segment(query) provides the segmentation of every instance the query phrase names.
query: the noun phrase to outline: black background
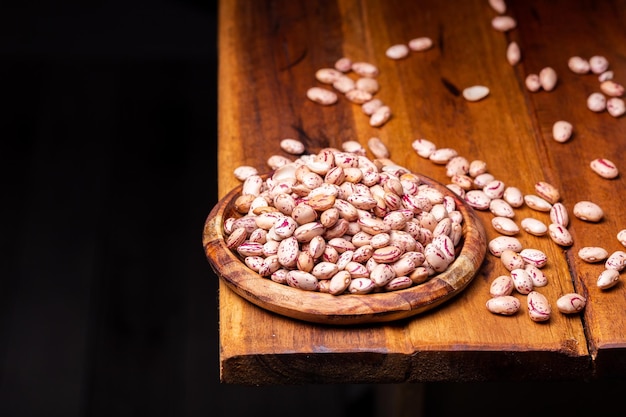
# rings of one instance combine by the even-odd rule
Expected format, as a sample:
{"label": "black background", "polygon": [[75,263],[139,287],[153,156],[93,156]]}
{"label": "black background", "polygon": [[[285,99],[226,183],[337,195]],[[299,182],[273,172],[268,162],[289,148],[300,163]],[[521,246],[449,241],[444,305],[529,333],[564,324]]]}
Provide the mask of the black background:
{"label": "black background", "polygon": [[[530,410],[517,406],[529,399],[544,412],[584,415],[620,399],[623,385],[611,380],[601,384],[562,383],[496,384],[416,384],[410,387],[356,385],[252,387],[219,384],[217,281],[204,257],[200,239],[204,220],[217,199],[217,17],[215,0],[72,1],[43,3],[26,1],[4,6],[0,16],[0,97],[3,101],[0,137],[2,201],[0,300],[0,416],[279,416],[369,416],[418,415],[422,407],[429,416],[481,411],[482,415],[500,415],[504,406],[508,415],[526,415]],[[401,394],[409,409],[392,411],[395,395]]]}

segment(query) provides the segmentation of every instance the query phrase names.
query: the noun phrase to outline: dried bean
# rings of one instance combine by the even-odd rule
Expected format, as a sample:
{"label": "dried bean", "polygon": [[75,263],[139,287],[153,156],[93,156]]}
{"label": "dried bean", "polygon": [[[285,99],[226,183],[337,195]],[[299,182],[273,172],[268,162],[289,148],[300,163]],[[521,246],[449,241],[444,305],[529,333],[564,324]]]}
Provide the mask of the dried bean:
{"label": "dried bean", "polygon": [[409,48],[407,45],[403,44],[397,44],[390,46],[385,52],[385,54],[388,58],[396,60],[400,59],[405,58],[408,56],[409,52]]}
{"label": "dried bean", "polygon": [[521,220],[520,224],[522,229],[528,233],[537,236],[541,236],[545,235],[548,231],[547,225],[538,219],[528,217]]}
{"label": "dried bean", "polygon": [[579,258],[585,261],[585,262],[592,263],[604,261],[609,255],[607,250],[601,247],[587,246],[589,247],[584,247],[579,250],[578,253]]}
{"label": "dried bean", "polygon": [[590,65],[589,61],[579,56],[571,56],[568,61],[568,68],[573,72],[577,74],[585,74],[589,73],[590,69]]}
{"label": "dried bean", "polygon": [[343,76],[342,72],[336,69],[332,68],[322,68],[317,70],[315,74],[315,78],[322,83],[331,85],[338,79]]}
{"label": "dried bean", "polygon": [[573,125],[569,122],[561,120],[554,123],[552,130],[552,135],[554,140],[561,143],[567,142],[571,138],[573,131]]}
{"label": "dried bean", "polygon": [[546,264],[548,259],[546,254],[542,251],[538,249],[532,248],[525,248],[520,250],[520,255],[526,262],[535,266],[538,268],[543,268]]}
{"label": "dried bean", "polygon": [[533,282],[530,276],[526,270],[521,268],[516,268],[518,269],[513,269],[510,273],[514,286],[517,292],[525,295],[530,293],[533,289]]}
{"label": "dried bean", "polygon": [[533,194],[524,195],[524,201],[528,207],[534,210],[542,212],[549,212],[552,207],[552,204],[537,195]]}
{"label": "dried bean", "polygon": [[515,208],[521,207],[524,203],[524,196],[520,189],[512,186],[508,186],[504,191],[502,198],[511,206]]}
{"label": "dried bean", "polygon": [[586,298],[576,293],[567,293],[558,298],[556,302],[557,309],[562,313],[567,314],[573,314],[578,313],[584,309],[586,305]]}
{"label": "dried bean", "polygon": [[606,108],[606,97],[601,93],[596,92],[590,94],[587,99],[587,106],[589,110],[596,112],[603,112]]}
{"label": "dried bean", "polygon": [[626,266],[626,252],[618,250],[614,252],[606,259],[605,264],[605,269],[611,269],[616,270],[620,273]]}
{"label": "dried bean", "polygon": [[505,217],[499,217],[497,216],[492,218],[491,222],[494,229],[500,233],[504,235],[511,236],[518,234],[520,230],[518,225],[511,218]]}
{"label": "dried bean", "polygon": [[551,223],[548,227],[548,233],[552,240],[556,243],[561,246],[567,247],[573,245],[573,239],[569,231],[563,226],[555,223]]}
{"label": "dried bean", "polygon": [[597,279],[596,283],[597,287],[603,290],[611,288],[615,286],[619,282],[620,276],[620,272],[614,269],[606,269],[600,273]]}
{"label": "dried bean", "polygon": [[492,8],[495,11],[500,14],[504,14],[505,13],[507,8],[504,0],[488,0],[489,4]]}
{"label": "dried bean", "polygon": [[604,213],[601,207],[595,203],[588,201],[579,201],[574,205],[573,210],[573,214],[578,218],[585,221],[592,222],[599,222],[604,217]]}
{"label": "dried bean", "polygon": [[559,224],[567,228],[569,224],[569,216],[566,207],[562,203],[558,202],[552,205],[552,207],[549,212],[550,219],[552,223]]}
{"label": "dried bean", "polygon": [[433,46],[433,42],[431,38],[427,37],[419,37],[417,38],[412,39],[408,42],[408,46],[412,51],[421,52],[419,51],[424,51],[429,49]]}
{"label": "dried bean", "polygon": [[486,307],[491,313],[510,316],[516,314],[519,310],[521,305],[519,300],[515,297],[511,295],[506,295],[504,296],[494,297],[489,299],[486,303]]}
{"label": "dried bean", "polygon": [[612,80],[607,80],[600,83],[600,90],[608,96],[613,97],[620,97],[624,95],[624,86]]}
{"label": "dried bean", "polygon": [[509,64],[513,66],[520,62],[521,58],[521,51],[519,45],[515,42],[513,41],[508,44],[506,52],[506,57]]}
{"label": "dried bean", "polygon": [[531,319],[536,322],[541,322],[546,321],[550,319],[551,312],[551,308],[547,299],[544,295],[536,291],[531,291],[527,296],[527,301],[528,313]]}
{"label": "dried bean", "polygon": [[540,268],[530,263],[524,264],[524,270],[527,272],[531,279],[534,287],[542,287],[547,285],[548,281],[546,276]]}
{"label": "dried bean", "polygon": [[539,80],[541,87],[546,91],[552,91],[555,87],[557,83],[557,76],[556,71],[550,67],[546,67],[540,70],[539,76]]}
{"label": "dried bean", "polygon": [[323,105],[331,105],[336,103],[338,99],[337,94],[332,91],[319,87],[312,87],[307,90],[307,97],[314,102]]}
{"label": "dried bean", "polygon": [[507,270],[511,271],[515,269],[524,268],[525,264],[525,261],[519,253],[509,249],[507,249],[501,252],[500,258],[502,263]]}
{"label": "dried bean", "polygon": [[465,88],[462,92],[463,97],[468,101],[473,102],[478,101],[483,99],[488,96],[490,91],[488,87],[480,85],[476,85],[474,86]]}
{"label": "dried bean", "polygon": [[607,179],[611,179],[616,178],[619,174],[618,168],[616,166],[613,162],[605,158],[598,158],[590,161],[590,168],[596,173],[600,176]]}
{"label": "dried bean", "polygon": [[507,296],[511,295],[514,289],[515,289],[513,281],[510,275],[501,275],[493,280],[490,286],[490,293],[491,297],[498,297]]}
{"label": "dried bean", "polygon": [[515,28],[517,23],[515,19],[509,16],[497,16],[492,19],[492,27],[498,31],[506,32]]}
{"label": "dried bean", "polygon": [[525,84],[527,89],[532,92],[536,92],[540,90],[541,88],[541,83],[540,78],[538,74],[529,74],[525,79]]}
{"label": "dried bean", "polygon": [[379,127],[386,123],[391,117],[391,110],[388,106],[384,105],[376,110],[370,117],[370,121],[369,122],[372,127]]}
{"label": "dried bean", "polygon": [[613,98],[608,99],[606,105],[607,112],[612,116],[616,118],[620,117],[626,113],[626,104],[624,100],[620,98],[616,97],[611,97]]}
{"label": "dried bean", "polygon": [[499,236],[489,241],[488,246],[489,251],[496,257],[500,257],[504,250],[511,250],[515,252],[520,252],[522,249],[522,244],[517,238],[509,236]]}
{"label": "dried bean", "polygon": [[622,245],[626,247],[626,229],[621,229],[617,234],[617,239]]}
{"label": "dried bean", "polygon": [[589,60],[590,67],[591,71],[595,74],[599,74],[603,73],[608,69],[609,65],[609,63],[607,59],[603,56],[595,55],[597,56],[592,56]]}

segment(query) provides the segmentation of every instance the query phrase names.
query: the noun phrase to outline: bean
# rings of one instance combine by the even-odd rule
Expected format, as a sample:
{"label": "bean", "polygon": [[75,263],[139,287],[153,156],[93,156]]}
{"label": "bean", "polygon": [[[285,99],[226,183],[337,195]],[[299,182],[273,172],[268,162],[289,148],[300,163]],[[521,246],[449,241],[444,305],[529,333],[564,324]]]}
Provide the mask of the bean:
{"label": "bean", "polygon": [[598,80],[599,82],[603,82],[608,80],[612,80],[614,77],[614,72],[610,70],[607,70],[598,75]]}
{"label": "bean", "polygon": [[295,269],[289,271],[286,278],[287,284],[292,287],[307,291],[319,291],[319,282],[317,278],[311,274],[307,272]]}
{"label": "bean", "polygon": [[352,68],[352,62],[349,58],[345,57],[342,57],[337,60],[334,65],[334,68],[344,73],[349,72]]}
{"label": "bean", "polygon": [[322,83],[331,85],[338,79],[343,75],[343,72],[333,68],[320,68],[315,73],[315,78]]}
{"label": "bean", "polygon": [[535,266],[539,268],[543,268],[546,264],[548,259],[546,254],[542,251],[538,249],[532,248],[525,248],[520,250],[520,255],[526,262]]}
{"label": "bean", "polygon": [[597,174],[602,177],[607,179],[611,179],[616,178],[619,174],[618,168],[616,166],[613,162],[605,158],[598,158],[590,161],[590,168]]}
{"label": "bean", "polygon": [[601,207],[597,204],[590,201],[579,201],[574,205],[573,210],[573,214],[578,218],[585,221],[592,222],[599,222],[604,216],[604,212]]}
{"label": "bean", "polygon": [[360,77],[362,78],[357,79],[355,84],[355,88],[372,94],[376,94],[380,87],[378,81],[374,78],[364,77]]}
{"label": "bean", "polygon": [[525,264],[525,261],[521,255],[517,252],[509,249],[505,249],[500,256],[501,261],[505,268],[509,271],[511,271],[515,269],[524,268]]}
{"label": "bean", "polygon": [[348,287],[348,291],[353,294],[366,294],[370,293],[377,287],[375,283],[369,278],[363,277],[353,278],[350,283]]}
{"label": "bean", "polygon": [[569,122],[562,120],[556,122],[553,124],[552,133],[553,139],[558,142],[563,143],[567,142],[572,136],[573,130],[573,125]]}
{"label": "bean", "polygon": [[603,290],[611,288],[615,286],[619,281],[620,276],[620,272],[614,269],[604,269],[599,275],[596,282],[597,287]]}
{"label": "bean", "polygon": [[489,209],[491,199],[486,195],[484,191],[480,190],[468,190],[465,195],[465,201],[472,207],[479,210],[485,210]]}
{"label": "bean", "polygon": [[248,241],[244,241],[243,243],[239,245],[236,249],[239,254],[243,257],[255,256],[259,256],[263,255],[263,246],[261,243]]}
{"label": "bean", "polygon": [[356,88],[355,81],[351,78],[345,74],[341,74],[332,84],[333,88],[344,94]]}
{"label": "bean", "polygon": [[568,68],[573,72],[577,74],[585,74],[589,73],[590,69],[590,65],[589,61],[579,56],[571,56],[568,61]]}
{"label": "bean", "polygon": [[491,199],[498,199],[503,197],[504,191],[506,187],[502,181],[494,179],[494,180],[488,182],[483,188],[483,192]]}
{"label": "bean", "polygon": [[458,152],[451,148],[439,148],[432,151],[428,157],[431,162],[438,164],[444,165],[453,157],[457,156]]}
{"label": "bean", "polygon": [[528,207],[534,210],[542,212],[549,212],[552,207],[552,204],[541,197],[537,195],[533,194],[524,195],[524,201]]}
{"label": "bean", "polygon": [[478,174],[478,175],[474,177],[473,182],[475,186],[479,188],[483,188],[485,187],[491,182],[495,180],[495,177],[490,173],[486,172],[484,173]]}
{"label": "bean", "polygon": [[499,217],[497,216],[492,218],[491,222],[494,229],[504,235],[511,236],[518,234],[520,230],[518,225],[511,218],[505,217]]}
{"label": "bean", "polygon": [[508,44],[506,52],[506,57],[509,64],[513,66],[520,62],[521,58],[521,51],[519,45],[514,41],[513,41]]}
{"label": "bean", "polygon": [[254,175],[258,175],[258,170],[255,168],[251,166],[247,166],[243,165],[236,168],[233,170],[234,175],[238,180],[243,181],[250,176]]}
{"label": "bean", "polygon": [[579,249],[578,254],[579,258],[586,262],[591,263],[600,262],[606,260],[609,254],[607,250],[601,247],[587,246]]}
{"label": "bean", "polygon": [[505,13],[507,8],[504,0],[488,0],[489,4],[493,10],[500,14],[504,14]]}
{"label": "bean", "polygon": [[409,48],[407,45],[403,44],[397,44],[390,46],[385,52],[385,54],[388,58],[396,60],[400,59],[405,58],[408,56],[409,52]]}
{"label": "bean", "polygon": [[411,287],[413,283],[409,276],[398,276],[389,281],[383,288],[387,291],[395,291]]}
{"label": "bean", "polygon": [[500,257],[503,251],[507,250],[511,250],[515,252],[518,252],[522,250],[522,244],[517,238],[509,236],[499,236],[489,241],[488,246],[489,251],[495,256]]}
{"label": "bean", "polygon": [[416,139],[410,144],[416,153],[420,156],[424,158],[429,158],[432,153],[437,149],[434,143],[426,139]]}
{"label": "bean", "polygon": [[606,97],[602,93],[594,92],[589,95],[587,99],[587,105],[588,109],[594,112],[603,112],[606,108]]}
{"label": "bean", "polygon": [[521,220],[520,224],[522,229],[528,233],[537,236],[542,236],[546,234],[548,230],[548,226],[540,220],[533,218],[528,217]]}
{"label": "bean", "polygon": [[552,223],[559,224],[567,228],[569,224],[569,216],[566,208],[563,203],[557,202],[552,207],[549,212],[550,219]]}
{"label": "bean", "polygon": [[606,107],[608,113],[612,116],[616,118],[620,117],[626,113],[626,104],[624,100],[620,98],[616,97],[612,97],[607,100]]}
{"label": "bean", "polygon": [[331,105],[336,103],[338,99],[337,94],[329,90],[318,87],[312,87],[307,90],[307,98],[319,104],[324,105]]}
{"label": "bean", "polygon": [[528,313],[532,321],[539,322],[546,321],[550,319],[551,312],[551,308],[547,298],[542,294],[536,291],[531,291],[527,296],[527,301]]}
{"label": "bean", "polygon": [[433,46],[433,42],[431,38],[427,37],[419,37],[417,38],[412,39],[408,42],[408,46],[412,51],[421,52],[419,51],[424,51],[429,49]]}
{"label": "bean", "polygon": [[487,164],[485,161],[479,160],[472,160],[469,165],[468,172],[469,175],[474,178],[479,175],[487,172]]}
{"label": "bean", "polygon": [[361,107],[362,110],[366,115],[371,116],[380,108],[384,106],[384,104],[381,100],[377,98],[373,98],[373,99],[362,104]]}
{"label": "bean", "polygon": [[529,74],[525,79],[525,85],[528,90],[532,92],[536,92],[540,90],[541,88],[541,83],[540,78],[538,74]]}
{"label": "bean", "polygon": [[511,218],[515,217],[515,213],[511,205],[502,199],[492,199],[490,202],[489,209],[491,213],[495,216]]}
{"label": "bean", "polygon": [[378,68],[374,65],[366,62],[353,62],[351,68],[354,72],[361,76],[374,78],[378,76],[379,72]]}
{"label": "bean", "polygon": [[446,176],[451,177],[458,174],[461,175],[467,174],[469,170],[469,161],[463,156],[458,155],[453,157],[447,162],[446,167]]}
{"label": "bean", "polygon": [[389,158],[390,154],[388,149],[384,142],[378,137],[371,137],[368,141],[368,146],[370,150],[376,158]]}
{"label": "bean", "polygon": [[492,19],[492,27],[498,31],[505,32],[509,31],[515,28],[517,23],[515,19],[509,16],[497,16]]}
{"label": "bean", "polygon": [[624,95],[624,86],[612,80],[607,80],[600,83],[600,90],[608,96],[615,97],[620,97]]}
{"label": "bean", "polygon": [[370,274],[370,279],[375,285],[379,287],[383,287],[389,283],[392,279],[396,277],[396,275],[393,269],[390,265],[383,263],[384,264],[379,264],[374,267]]}
{"label": "bean", "polygon": [[507,296],[511,295],[515,287],[514,286],[513,281],[510,275],[501,275],[493,280],[490,286],[490,293],[491,297],[498,297]]}
{"label": "bean", "polygon": [[391,117],[391,110],[388,106],[384,105],[376,110],[370,117],[369,124],[373,127],[379,127],[385,124]]}
{"label": "bean", "polygon": [[556,71],[551,67],[546,67],[540,70],[539,76],[539,80],[541,87],[546,91],[552,91],[555,87],[557,83],[557,79],[558,79]]}
{"label": "bean", "polygon": [[579,294],[575,293],[567,293],[558,298],[556,302],[557,309],[562,313],[567,314],[573,314],[578,313],[584,309],[586,305],[586,298]]}
{"label": "bean", "polygon": [[373,97],[371,93],[367,91],[362,90],[355,88],[345,93],[345,97],[351,102],[357,104],[363,104],[373,99]]}
{"label": "bean", "polygon": [[573,239],[570,233],[566,228],[559,224],[551,223],[548,227],[548,233],[552,240],[556,243],[561,246],[567,247],[573,245]]}
{"label": "bean", "polygon": [[524,198],[523,194],[519,188],[511,186],[508,186],[504,191],[502,198],[511,206],[515,208],[521,207],[524,203]]}
{"label": "bean", "polygon": [[521,268],[517,268],[510,271],[511,277],[515,288],[518,293],[526,295],[530,293],[533,289],[533,284],[532,280],[530,276],[526,270]]}
{"label": "bean", "polygon": [[609,65],[609,63],[607,59],[603,56],[595,55],[590,58],[589,61],[591,71],[595,74],[600,74],[604,72],[608,69]]}
{"label": "bean", "polygon": [[486,303],[486,309],[492,313],[509,316],[516,314],[519,310],[521,305],[519,300],[515,297],[511,295],[506,295],[504,296],[494,297],[489,299]]}
{"label": "bean", "polygon": [[330,278],[328,292],[333,295],[338,295],[343,293],[347,290],[350,285],[352,279],[349,272],[345,271],[339,271]]}
{"label": "bean", "polygon": [[618,250],[614,252],[606,259],[605,264],[605,269],[611,269],[616,270],[620,273],[626,266],[626,252]]}
{"label": "bean", "polygon": [[473,102],[481,100],[488,96],[490,91],[488,87],[480,85],[476,85],[469,87],[465,88],[462,92],[463,97],[468,101]]}

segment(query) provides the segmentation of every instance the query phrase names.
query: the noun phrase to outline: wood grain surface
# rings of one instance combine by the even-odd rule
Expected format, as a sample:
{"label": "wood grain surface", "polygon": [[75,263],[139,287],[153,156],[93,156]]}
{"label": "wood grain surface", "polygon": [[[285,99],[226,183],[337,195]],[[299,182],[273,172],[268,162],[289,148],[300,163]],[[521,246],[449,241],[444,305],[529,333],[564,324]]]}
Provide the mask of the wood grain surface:
{"label": "wood grain surface", "polygon": [[[626,287],[622,282],[609,290],[600,290],[594,284],[603,264],[586,264],[576,254],[583,246],[603,246],[610,252],[625,249],[616,239],[617,232],[626,227],[624,174],[609,181],[590,171],[589,162],[596,157],[609,158],[625,171],[626,119],[587,110],[586,97],[600,88],[597,74],[576,75],[566,67],[569,56],[606,56],[617,82],[626,82],[626,1],[508,1],[506,14],[515,18],[518,26],[506,33],[494,30],[490,21],[497,15],[486,0],[409,2],[398,0],[244,1],[222,0],[219,9],[219,50],[218,179],[220,198],[239,184],[232,173],[238,165],[251,165],[265,172],[269,156],[280,153],[279,140],[290,137],[302,140],[311,152],[354,139],[365,145],[370,137],[379,137],[388,147],[394,162],[446,184],[445,167],[419,157],[410,146],[414,139],[426,138],[441,148],[448,146],[467,158],[484,160],[493,176],[531,195],[537,181],[547,181],[560,189],[562,203],[569,208],[574,245],[562,248],[546,236],[538,237],[522,232],[517,236],[525,247],[541,249],[550,260],[543,270],[550,282],[539,290],[552,302],[553,314],[548,323],[531,322],[525,307],[511,318],[494,315],[484,309],[492,279],[507,272],[498,258],[488,254],[475,279],[458,298],[427,313],[391,324],[358,325],[347,328],[302,322],[269,312],[242,298],[222,282],[219,295],[221,381],[225,383],[256,384],[399,382],[601,378],[624,375],[626,368]],[[391,107],[394,116],[382,128],[372,128],[359,106],[341,97],[334,106],[321,106],[306,99],[306,89],[317,84],[315,70],[331,66],[343,56],[375,64],[380,69],[378,97]],[[403,60],[391,60],[384,55],[387,47],[421,36],[431,37],[435,44],[431,50],[411,53]],[[549,66],[558,73],[558,83],[553,91],[528,92],[524,84],[526,76]],[[589,299],[582,315],[567,316],[556,311],[555,301],[561,294],[576,291]],[[593,200],[605,210],[605,218],[597,224],[574,218],[570,209],[580,200]],[[552,140],[552,124],[565,119],[574,125],[574,136],[566,144]],[[471,85],[488,85],[490,96],[478,102],[465,102],[459,91]],[[509,41],[517,41],[522,52],[522,62],[512,67],[504,56]],[[547,214],[524,206],[516,210],[516,220],[531,216],[549,222]],[[490,239],[499,235],[491,226],[491,212],[478,213]]]}

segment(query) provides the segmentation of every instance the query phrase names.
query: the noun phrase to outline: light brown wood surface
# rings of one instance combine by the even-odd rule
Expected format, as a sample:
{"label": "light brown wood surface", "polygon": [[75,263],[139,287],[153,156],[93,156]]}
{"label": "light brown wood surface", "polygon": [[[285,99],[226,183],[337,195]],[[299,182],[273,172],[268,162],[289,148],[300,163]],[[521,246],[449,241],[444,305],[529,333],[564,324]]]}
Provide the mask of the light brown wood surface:
{"label": "light brown wood surface", "polygon": [[[218,146],[220,198],[239,184],[232,171],[245,163],[267,172],[267,158],[280,153],[279,140],[289,137],[301,139],[312,153],[326,146],[339,147],[344,140],[359,140],[364,146],[372,135],[383,139],[396,163],[447,184],[446,169],[418,156],[411,147],[412,140],[425,137],[441,148],[451,147],[467,158],[485,160],[493,176],[530,194],[536,182],[544,180],[558,187],[571,219],[569,228],[575,243],[569,248],[559,247],[548,236],[536,237],[522,232],[517,236],[524,246],[543,250],[550,259],[544,270],[550,283],[539,290],[552,302],[553,313],[549,323],[531,322],[525,308],[512,318],[490,314],[485,307],[492,279],[507,272],[498,259],[488,254],[475,279],[457,298],[426,313],[392,323],[341,327],[308,323],[275,314],[250,303],[221,282],[219,292],[221,381],[230,384],[352,383],[601,378],[626,375],[626,285],[622,282],[610,290],[601,291],[594,285],[603,265],[583,263],[576,255],[583,246],[603,246],[610,252],[626,249],[615,239],[618,231],[626,227],[624,174],[613,180],[602,179],[588,168],[591,159],[606,157],[626,171],[626,119],[589,111],[585,98],[600,87],[596,74],[576,75],[567,68],[568,57],[602,55],[608,59],[616,81],[626,84],[626,1],[507,1],[507,14],[517,19],[517,27],[505,34],[491,28],[491,19],[497,15],[486,0],[409,2],[402,0],[239,1],[221,0],[219,15],[219,107]],[[393,118],[381,128],[372,128],[359,106],[341,97],[337,104],[325,108],[306,99],[306,89],[319,84],[314,77],[316,69],[330,67],[342,56],[375,64],[380,68],[378,97],[392,108]],[[421,36],[432,37],[435,47],[398,61],[384,57],[387,47]],[[555,90],[530,93],[524,86],[525,76],[550,65],[560,77]],[[554,301],[561,295],[575,290],[589,299],[583,315],[568,316],[558,313]],[[605,210],[605,218],[598,224],[581,221],[571,214],[572,205],[581,200],[595,201]],[[568,143],[557,143],[551,136],[553,122],[568,119],[576,131]],[[457,92],[476,83],[490,87],[490,95],[482,101],[469,103]],[[507,42],[516,40],[522,49],[522,61],[513,67],[505,60]],[[548,221],[547,214],[524,207],[516,210],[516,221],[529,216]],[[490,239],[499,235],[491,226],[491,212],[478,212]]]}

